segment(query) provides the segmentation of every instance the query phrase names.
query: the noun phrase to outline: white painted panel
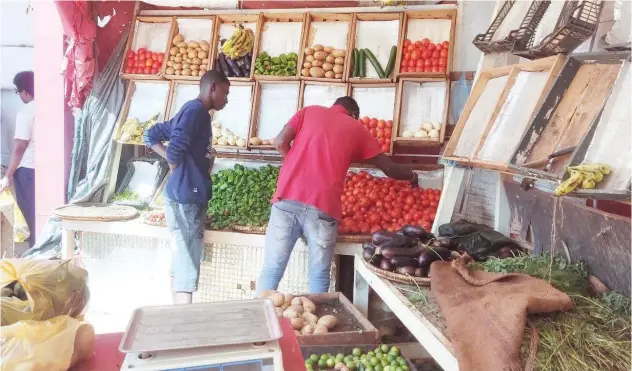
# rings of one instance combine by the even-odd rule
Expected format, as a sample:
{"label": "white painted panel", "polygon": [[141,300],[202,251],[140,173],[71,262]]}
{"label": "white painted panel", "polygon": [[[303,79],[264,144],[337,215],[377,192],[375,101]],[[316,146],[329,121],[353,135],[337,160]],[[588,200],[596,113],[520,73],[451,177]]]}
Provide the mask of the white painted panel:
{"label": "white painted panel", "polygon": [[14,89],[13,80],[14,76],[19,72],[27,70],[34,70],[34,55],[35,53],[34,48],[26,47],[0,47],[0,88],[7,89]]}

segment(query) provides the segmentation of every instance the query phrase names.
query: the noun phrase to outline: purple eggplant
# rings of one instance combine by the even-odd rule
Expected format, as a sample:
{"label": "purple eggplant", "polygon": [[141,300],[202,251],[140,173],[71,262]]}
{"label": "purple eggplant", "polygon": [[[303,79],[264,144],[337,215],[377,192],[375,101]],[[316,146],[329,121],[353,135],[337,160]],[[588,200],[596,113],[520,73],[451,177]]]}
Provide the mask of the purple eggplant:
{"label": "purple eggplant", "polygon": [[244,77],[236,62],[234,61],[230,58],[222,54],[221,54],[226,62],[226,63],[231,70],[235,77]]}
{"label": "purple eggplant", "polygon": [[217,61],[220,67],[221,72],[227,77],[234,77],[234,75],[232,71],[228,66],[224,57],[223,54],[219,54]]}

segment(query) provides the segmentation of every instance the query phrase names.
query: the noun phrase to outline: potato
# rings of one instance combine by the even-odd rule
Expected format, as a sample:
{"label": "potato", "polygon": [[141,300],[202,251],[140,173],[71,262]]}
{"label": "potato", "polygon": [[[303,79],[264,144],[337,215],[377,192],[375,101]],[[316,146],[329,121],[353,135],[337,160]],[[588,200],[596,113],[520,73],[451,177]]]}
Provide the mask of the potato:
{"label": "potato", "polygon": [[210,49],[210,45],[207,41],[203,40],[199,43],[202,51],[208,52]]}
{"label": "potato", "polygon": [[290,308],[294,309],[298,314],[302,314],[304,311],[304,309],[302,305],[291,305]]}
{"label": "potato", "polygon": [[302,315],[303,319],[308,323],[312,324],[316,324],[318,322],[318,318],[315,314],[308,312],[303,312]]}
{"label": "potato", "polygon": [[191,64],[190,67],[191,70],[194,71],[198,71],[199,69],[199,65],[193,64]]}
{"label": "potato", "polygon": [[314,57],[316,60],[325,61],[328,55],[327,54],[327,53],[321,51],[317,51],[314,53]]}
{"label": "potato", "polygon": [[325,60],[326,62],[331,63],[333,64],[335,60],[335,57],[331,56],[333,55],[328,55]]}
{"label": "potato", "polygon": [[339,371],[343,369],[345,367],[346,367],[345,363],[340,362],[335,364],[334,369],[335,371]]}
{"label": "potato", "polygon": [[312,67],[322,67],[324,63],[323,62],[323,61],[316,60],[312,62]]}
{"label": "potato", "polygon": [[175,55],[171,55],[170,57],[169,55],[169,61],[175,61],[176,56]]}
{"label": "potato", "polygon": [[200,43],[199,45],[198,43],[194,41],[191,41],[188,43],[188,47],[194,49],[200,47]]}
{"label": "potato", "polygon": [[175,58],[175,62],[178,63],[179,63],[183,62],[183,58],[179,56]]}
{"label": "potato", "polygon": [[200,68],[200,76],[204,73],[208,71],[207,65],[201,65]]}
{"label": "potato", "polygon": [[322,66],[323,70],[328,71],[334,70],[333,69],[333,67],[334,65],[330,63],[325,62]]}
{"label": "potato", "polygon": [[169,67],[173,67],[175,63],[174,61],[170,60],[168,61],[167,62],[167,66]]}
{"label": "potato", "polygon": [[344,65],[344,61],[345,61],[343,57],[337,57],[334,62],[335,64],[340,65]]}
{"label": "potato", "polygon": [[175,69],[171,67],[166,68],[166,71],[165,71],[167,75],[174,75],[175,73]]}
{"label": "potato", "polygon": [[318,325],[322,325],[326,327],[327,329],[331,329],[336,326],[337,322],[337,318],[335,316],[331,315],[323,315],[317,322]]}
{"label": "potato", "polygon": [[176,70],[175,73],[175,75],[179,76],[182,75],[182,71],[180,70]]}
{"label": "potato", "polygon": [[200,59],[204,59],[208,57],[208,52],[204,51],[200,51],[197,53],[197,57]]}
{"label": "potato", "polygon": [[187,55],[189,59],[197,58],[197,51],[196,53],[193,49],[192,51],[189,51]]}
{"label": "potato", "polygon": [[341,73],[340,74],[336,74],[335,73],[334,78],[339,79],[341,79],[343,76]]}
{"label": "potato", "polygon": [[290,307],[291,305],[289,303],[285,302],[284,303],[284,304],[280,307],[284,310]]}
{"label": "potato", "polygon": [[317,324],[318,325],[314,326],[314,334],[324,334],[328,333],[328,331],[327,327],[323,325]]}
{"label": "potato", "polygon": [[180,34],[177,34],[172,41],[174,45],[177,45],[184,42],[184,36]]}
{"label": "potato", "polygon": [[328,78],[335,78],[335,73],[332,71],[328,71],[325,73],[325,77]]}
{"label": "potato", "polygon": [[285,300],[285,304],[290,305],[291,305],[292,300],[294,299],[294,295],[290,294],[284,294]]}
{"label": "potato", "polygon": [[314,313],[315,313],[316,309],[316,307],[314,303],[308,298],[306,297],[300,297],[305,312]]}
{"label": "potato", "polygon": [[310,75],[310,68],[303,68],[301,72],[301,75],[305,77],[309,77]]}
{"label": "potato", "polygon": [[312,64],[309,62],[305,62],[303,65],[304,68],[308,68],[308,69],[312,67]]}
{"label": "potato", "polygon": [[304,50],[304,54],[308,56],[313,55],[315,51],[314,49],[310,47],[306,47]]}
{"label": "potato", "polygon": [[175,57],[177,58],[178,57],[182,57],[182,53],[177,53]]}
{"label": "potato", "polygon": [[290,318],[299,318],[300,314],[297,312],[291,307],[283,311],[283,317]]}
{"label": "potato", "polygon": [[273,302],[275,306],[279,307],[283,305],[284,303],[284,295],[281,293],[276,292],[276,293],[273,294],[268,296]]}
{"label": "potato", "polygon": [[298,305],[302,306],[303,305],[302,302],[301,297],[294,297],[291,301],[291,305]]}
{"label": "potato", "polygon": [[188,53],[187,49],[185,48],[180,48],[179,51],[180,54],[185,55]]}
{"label": "potato", "polygon": [[[250,137],[249,143],[252,145],[261,145],[262,140],[258,137],[252,137],[251,139]],[[281,314],[282,316],[282,313]]]}
{"label": "potato", "polygon": [[278,292],[275,290],[264,290],[259,294],[259,298],[265,298],[270,296]]}
{"label": "potato", "polygon": [[183,65],[179,63],[175,63],[177,64],[173,64],[175,65],[173,66],[176,71],[179,71],[183,69],[182,66]]}
{"label": "potato", "polygon": [[337,58],[340,57],[344,57],[346,53],[345,50],[334,50],[331,54],[335,57]]}
{"label": "potato", "polygon": [[[279,307],[275,307],[276,314],[278,317],[282,317],[283,315],[284,310],[283,309]],[[213,139],[215,139],[214,137]],[[216,142],[215,144],[217,144]]]}
{"label": "potato", "polygon": [[319,44],[317,44],[313,46],[313,48],[315,52],[319,51],[323,51],[324,50],[324,46]]}
{"label": "potato", "polygon": [[315,59],[313,55],[309,55],[305,57],[305,61],[308,62],[313,62]]}
{"label": "potato", "polygon": [[202,59],[198,58],[193,58],[192,60],[192,64],[199,65],[203,64],[202,63]]}
{"label": "potato", "polygon": [[296,336],[301,336],[301,332],[298,330],[294,330],[295,337]]}
{"label": "potato", "polygon": [[192,60],[190,58],[186,57],[185,56],[184,61],[185,63],[190,64],[192,63]]}
{"label": "potato", "polygon": [[300,331],[302,335],[309,335],[313,334],[315,329],[314,326],[307,324],[309,325],[305,325]]}
{"label": "potato", "polygon": [[329,54],[333,52],[334,49],[332,47],[328,46],[324,47],[323,51]]}
{"label": "potato", "polygon": [[295,330],[299,330],[304,327],[304,322],[303,318],[299,318],[294,318],[290,319],[292,328]]}
{"label": "potato", "polygon": [[202,51],[202,49],[198,47],[199,48],[195,48],[195,51],[198,52]]}
{"label": "potato", "polygon": [[176,47],[172,47],[171,49],[170,47],[170,50],[169,54],[172,55],[176,55],[179,51],[180,50]]}
{"label": "potato", "polygon": [[190,69],[190,64],[188,63],[183,63],[182,66],[183,71],[185,69]]}
{"label": "potato", "polygon": [[182,71],[182,75],[185,76],[190,76],[192,75],[192,71],[189,69],[183,69]]}
{"label": "potato", "polygon": [[261,145],[270,145],[270,140],[266,139],[264,139],[261,141]]}
{"label": "potato", "polygon": [[335,74],[342,74],[344,69],[342,65],[336,64],[332,66],[332,69]]}

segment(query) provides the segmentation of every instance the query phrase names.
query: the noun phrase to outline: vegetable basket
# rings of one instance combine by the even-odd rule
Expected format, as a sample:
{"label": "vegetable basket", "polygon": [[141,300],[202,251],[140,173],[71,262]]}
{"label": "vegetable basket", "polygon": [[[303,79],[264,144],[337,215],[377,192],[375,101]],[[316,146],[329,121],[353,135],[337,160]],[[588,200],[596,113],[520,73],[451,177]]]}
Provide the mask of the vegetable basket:
{"label": "vegetable basket", "polygon": [[371,235],[338,235],[337,238],[337,242],[346,243],[355,243],[360,244],[368,242],[372,241],[371,240]]}
{"label": "vegetable basket", "polygon": [[362,263],[371,271],[380,277],[394,282],[406,284],[413,284],[417,285],[430,286],[430,277],[416,277],[408,275],[387,271],[374,266],[362,259]]}
{"label": "vegetable basket", "polygon": [[265,234],[267,226],[268,225],[260,226],[249,226],[233,225],[232,229],[237,232],[251,234]]}
{"label": "vegetable basket", "polygon": [[157,166],[154,179],[145,179],[139,181],[148,184],[151,188],[151,192],[147,197],[143,197],[138,200],[113,200],[112,203],[119,205],[123,205],[135,207],[144,207],[148,205],[159,188],[168,171],[168,166],[166,162],[160,158],[154,157],[143,157],[139,158],[132,158],[127,164],[127,171],[117,190],[118,193],[128,190],[131,184],[137,182],[132,182],[133,179],[136,172],[136,163],[140,164],[145,163],[152,165]]}

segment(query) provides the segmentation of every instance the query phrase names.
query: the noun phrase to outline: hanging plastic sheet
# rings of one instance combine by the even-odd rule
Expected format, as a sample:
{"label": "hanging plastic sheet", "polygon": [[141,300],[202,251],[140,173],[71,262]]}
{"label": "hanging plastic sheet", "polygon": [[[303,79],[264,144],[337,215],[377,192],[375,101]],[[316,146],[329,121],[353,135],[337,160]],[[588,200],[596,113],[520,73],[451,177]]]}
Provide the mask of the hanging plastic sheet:
{"label": "hanging plastic sheet", "polygon": [[458,80],[454,84],[451,90],[450,105],[450,118],[449,122],[456,124],[458,120],[468,98],[472,88],[472,81],[466,80],[465,75],[467,75],[463,72]]}
{"label": "hanging plastic sheet", "polygon": [[[95,79],[94,86],[83,108],[75,118],[75,126],[71,164],[71,169],[68,185],[68,195],[69,203],[96,201],[100,200],[103,192],[109,180],[112,155],[114,147],[111,140],[124,99],[125,93],[125,86],[119,75],[120,67],[124,57],[124,50],[127,39],[127,34],[123,33],[119,42],[112,54],[102,73]],[[42,258],[58,256],[61,249],[61,221],[53,216],[44,227],[39,237],[37,245],[27,251],[22,257],[35,257]]]}

